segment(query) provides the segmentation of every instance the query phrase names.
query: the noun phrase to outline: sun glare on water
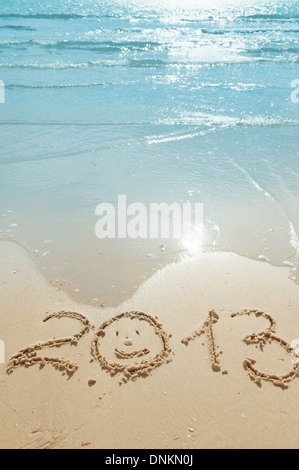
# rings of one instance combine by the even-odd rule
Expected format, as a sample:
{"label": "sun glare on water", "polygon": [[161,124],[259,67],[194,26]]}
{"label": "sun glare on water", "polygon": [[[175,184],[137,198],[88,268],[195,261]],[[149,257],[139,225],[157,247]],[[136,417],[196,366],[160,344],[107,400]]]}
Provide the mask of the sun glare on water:
{"label": "sun glare on water", "polygon": [[187,252],[190,256],[194,256],[197,254],[201,253],[203,248],[203,239],[202,226],[198,226],[200,227],[195,227],[194,229],[189,231],[182,237],[181,242],[183,249],[187,251]]}

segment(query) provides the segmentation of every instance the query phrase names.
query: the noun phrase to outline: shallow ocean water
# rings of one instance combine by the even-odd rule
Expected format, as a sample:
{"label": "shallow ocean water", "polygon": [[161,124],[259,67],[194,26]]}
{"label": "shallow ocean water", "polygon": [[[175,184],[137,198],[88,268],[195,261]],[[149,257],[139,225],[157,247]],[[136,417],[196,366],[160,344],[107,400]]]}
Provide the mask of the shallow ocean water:
{"label": "shallow ocean water", "polygon": [[[18,241],[26,248],[46,276],[55,286],[64,288],[77,299],[96,304],[112,304],[131,294],[144,279],[163,265],[193,254],[196,249],[230,251],[265,262],[288,267],[292,278],[298,283],[299,183],[298,143],[299,104],[292,99],[296,90],[290,85],[298,78],[299,10],[297,1],[215,1],[206,6],[204,1],[166,2],[52,1],[46,3],[37,1],[2,1],[0,12],[0,79],[5,83],[5,103],[0,104],[0,238]],[[204,203],[204,234],[201,246],[195,247],[183,240],[100,240],[95,237],[96,207],[101,201],[115,204],[120,194],[126,194],[128,202]]]}

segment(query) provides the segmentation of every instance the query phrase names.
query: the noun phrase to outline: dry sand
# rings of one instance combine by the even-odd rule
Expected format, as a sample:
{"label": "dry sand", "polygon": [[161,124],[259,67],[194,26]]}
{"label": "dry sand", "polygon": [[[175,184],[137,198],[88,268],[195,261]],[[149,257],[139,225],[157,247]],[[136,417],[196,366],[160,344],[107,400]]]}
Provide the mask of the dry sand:
{"label": "dry sand", "polygon": [[[5,364],[0,364],[1,421],[0,448],[102,448],[107,449],[136,448],[181,449],[204,448],[297,448],[299,436],[298,393],[299,383],[296,367],[291,360],[290,342],[299,337],[299,287],[288,278],[289,271],[228,253],[203,254],[166,267],[143,284],[132,298],[116,308],[102,309],[75,303],[45,280],[22,248],[15,243],[0,242],[0,338],[5,344]],[[243,365],[246,358],[253,358],[257,363],[248,362]],[[258,312],[239,314],[245,309]],[[63,311],[74,313],[50,316]],[[39,342],[47,345],[34,347]]]}

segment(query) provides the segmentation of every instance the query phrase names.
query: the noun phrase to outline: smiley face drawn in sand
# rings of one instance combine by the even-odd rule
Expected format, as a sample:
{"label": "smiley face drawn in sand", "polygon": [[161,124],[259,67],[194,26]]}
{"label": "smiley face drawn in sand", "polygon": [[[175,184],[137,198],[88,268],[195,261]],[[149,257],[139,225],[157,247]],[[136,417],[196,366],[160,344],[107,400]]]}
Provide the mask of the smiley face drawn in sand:
{"label": "smiley face drawn in sand", "polygon": [[123,375],[120,383],[124,383],[142,376],[148,376],[153,369],[161,365],[165,362],[170,362],[169,358],[171,351],[169,344],[169,335],[163,330],[162,326],[156,319],[149,315],[138,311],[133,311],[120,314],[107,321],[102,324],[95,335],[92,344],[92,353],[94,358],[98,360],[102,368],[109,372],[112,377],[118,373]]}

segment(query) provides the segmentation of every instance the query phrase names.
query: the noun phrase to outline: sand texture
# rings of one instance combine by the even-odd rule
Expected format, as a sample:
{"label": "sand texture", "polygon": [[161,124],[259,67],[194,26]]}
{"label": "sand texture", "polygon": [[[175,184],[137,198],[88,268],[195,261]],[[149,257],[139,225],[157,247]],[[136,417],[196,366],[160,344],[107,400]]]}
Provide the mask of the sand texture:
{"label": "sand texture", "polygon": [[273,267],[264,262],[251,260],[229,253],[202,254],[165,267],[142,284],[132,298],[116,308],[99,309],[74,302],[62,291],[49,284],[38,271],[23,248],[12,242],[0,242],[0,338],[5,346],[5,363],[0,364],[1,423],[0,448],[133,448],[185,449],[200,448],[297,448],[299,435],[298,393],[299,389],[298,368],[291,345],[299,336],[299,286],[288,278],[288,268]]}

